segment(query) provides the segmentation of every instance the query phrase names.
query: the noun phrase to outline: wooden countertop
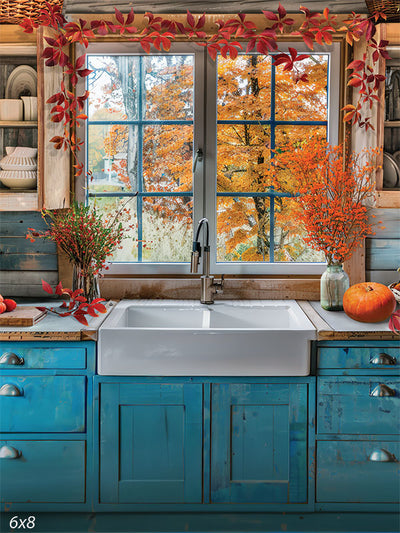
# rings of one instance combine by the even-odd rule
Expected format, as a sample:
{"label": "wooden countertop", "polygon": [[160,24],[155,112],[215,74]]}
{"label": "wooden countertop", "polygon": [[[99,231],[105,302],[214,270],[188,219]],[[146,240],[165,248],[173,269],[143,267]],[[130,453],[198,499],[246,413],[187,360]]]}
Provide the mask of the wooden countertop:
{"label": "wooden countertop", "polygon": [[[72,341],[97,340],[97,334],[100,326],[116,304],[115,301],[103,302],[108,309],[107,313],[100,314],[97,318],[86,316],[88,321],[88,326],[84,326],[72,317],[60,317],[49,312],[44,318],[34,325],[29,327],[16,327],[6,326],[0,327],[0,341],[30,341],[34,340],[47,341]],[[60,302],[55,300],[53,301],[38,302],[26,304],[17,304],[22,306],[25,305],[47,307],[57,307]]]}
{"label": "wooden countertop", "polygon": [[395,334],[388,328],[388,321],[377,323],[364,323],[356,321],[347,316],[344,312],[331,312],[323,309],[318,301],[297,301],[300,306],[317,329],[317,340],[396,340],[400,340],[400,336]]}
{"label": "wooden countertop", "polygon": [[[116,304],[113,300],[105,303],[108,309],[107,313],[96,318],[88,317],[89,326],[84,326],[72,317],[59,317],[53,314],[49,314],[35,325],[30,327],[0,327],[0,341],[30,341],[34,340],[47,341],[70,341],[97,340],[98,330],[100,326]],[[343,312],[329,312],[322,309],[318,301],[297,301],[317,330],[317,340],[399,340],[399,336],[392,333],[388,327],[388,321],[376,324],[366,324],[352,320]],[[28,305],[53,306],[59,304],[47,301]]]}

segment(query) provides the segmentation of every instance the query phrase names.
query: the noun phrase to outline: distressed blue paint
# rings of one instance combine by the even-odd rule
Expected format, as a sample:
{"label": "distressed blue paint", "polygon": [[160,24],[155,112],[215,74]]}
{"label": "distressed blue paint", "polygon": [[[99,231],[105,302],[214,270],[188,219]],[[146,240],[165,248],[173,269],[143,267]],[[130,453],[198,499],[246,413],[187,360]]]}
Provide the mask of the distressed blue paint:
{"label": "distressed blue paint", "polygon": [[[369,270],[391,270],[395,271],[397,269],[400,262],[400,238],[381,238],[379,239],[370,239],[366,251],[366,268]],[[394,281],[396,278],[394,275]]]}
{"label": "distressed blue paint", "polygon": [[[400,348],[398,342],[371,341],[367,343],[359,341],[349,342],[345,343],[320,343],[320,347],[318,351],[318,369],[367,369],[383,371],[393,373],[398,373],[400,368]],[[372,363],[373,358],[381,353],[385,353],[396,359],[395,365],[377,365]]]}
{"label": "distressed blue paint", "polygon": [[[5,236],[16,236],[25,237],[29,228],[33,228],[37,230],[46,230],[48,227],[40,212],[22,212],[12,211],[10,212],[0,212],[0,235]],[[53,243],[54,247],[57,246]]]}
{"label": "distressed blue paint", "polygon": [[[400,431],[400,379],[391,379],[386,376],[374,376],[363,377],[359,376],[347,377],[319,377],[318,382],[317,412],[318,410],[317,427],[318,433],[337,434],[379,434],[398,435]],[[381,384],[385,384],[397,393],[395,397],[379,397],[371,396],[371,392]]]}
{"label": "distressed blue paint", "polygon": [[[292,385],[288,383],[276,384],[221,384],[212,385],[211,472],[211,501],[215,503],[305,503],[307,499],[307,384]],[[292,483],[296,489],[291,488]]]}
{"label": "distressed blue paint", "polygon": [[0,384],[12,383],[18,386],[24,394],[20,397],[0,397],[1,410],[0,423],[2,431],[0,446],[7,445],[17,449],[22,455],[16,460],[0,459],[0,490],[4,509],[11,509],[15,516],[17,511],[35,513],[52,509],[63,510],[83,510],[93,506],[95,487],[92,408],[93,396],[92,376],[95,368],[95,342],[24,342],[0,342],[0,355],[9,350],[24,358],[24,365],[1,366]]}
{"label": "distressed blue paint", "polygon": [[21,392],[21,396],[0,396],[0,410],[2,414],[0,418],[0,432],[42,432],[46,433],[55,432],[85,432],[85,408],[86,378],[82,376],[26,376],[14,375],[0,376],[0,388],[5,384],[12,384]]}
{"label": "distressed blue paint", "polygon": [[[370,351],[384,351],[398,356],[398,343],[386,341],[318,342],[322,376],[303,378],[204,378],[100,377],[94,377],[95,393],[93,397],[94,342],[40,342],[0,343],[1,350],[23,354],[30,366],[1,368],[3,378],[20,378],[19,384],[35,379],[50,383],[59,378],[85,381],[87,375],[87,427],[84,433],[57,432],[39,433],[40,409],[32,415],[38,426],[26,433],[21,425],[2,435],[2,440],[22,444],[34,442],[23,455],[45,450],[48,442],[54,442],[61,460],[53,467],[55,451],[40,453],[42,478],[36,485],[34,480],[28,484],[27,492],[18,496],[14,485],[3,494],[6,502],[12,501],[12,510],[31,512],[57,510],[97,509],[99,530],[102,511],[111,511],[109,520],[115,532],[126,523],[149,530],[184,530],[186,524],[209,531],[227,528],[248,531],[272,529],[272,524],[297,524],[300,508],[308,510],[297,529],[304,531],[313,522],[317,532],[326,515],[314,513],[314,449],[316,445],[317,494],[316,509],[351,511],[361,509],[366,512],[357,515],[345,514],[334,529],[349,531],[374,530],[370,517],[378,515],[382,532],[395,518],[385,511],[398,510],[398,463],[370,463],[367,453],[383,447],[399,458],[398,430],[393,432],[386,415],[395,423],[395,417],[377,409],[372,400],[395,402],[398,398],[369,398],[370,388],[384,380],[393,388],[397,388],[398,367],[369,367]],[[219,464],[215,457],[217,443],[232,463],[229,484],[237,485],[235,499],[215,503],[211,490]],[[318,390],[318,432],[315,445],[315,382],[316,378]],[[36,476],[36,463],[22,463],[32,479]],[[329,417],[333,420],[329,432],[321,433],[321,420],[326,424]],[[125,523],[125,514],[114,513],[133,509],[138,512]],[[261,490],[266,477],[279,482]],[[333,405],[338,396],[343,397],[341,410]],[[308,491],[308,504],[296,504],[301,498]],[[99,449],[100,455],[100,494],[107,497],[99,503]],[[64,486],[53,488],[55,479],[64,480]],[[135,471],[140,477],[141,491],[135,485]],[[52,396],[53,403],[64,389],[60,387]],[[220,437],[228,426],[228,438],[223,442]],[[107,491],[115,492],[114,503],[108,498]],[[80,384],[73,388],[76,393],[86,388]],[[189,465],[191,478],[186,477],[185,465]],[[320,400],[331,404],[330,408],[319,405]],[[282,509],[286,511],[285,515],[270,513]],[[349,392],[352,386],[358,387],[355,394]],[[157,519],[164,515],[163,528]],[[135,470],[135,454],[140,462]],[[342,377],[339,372],[348,372],[350,376]],[[139,499],[133,502],[132,495],[136,493]],[[304,452],[308,437],[308,455]],[[1,475],[5,464],[0,460]],[[361,401],[368,392],[367,402]],[[387,480],[388,488],[381,488]],[[172,494],[181,498],[178,502]]]}
{"label": "distressed blue paint", "polygon": [[0,256],[0,270],[9,271],[18,271],[22,272],[27,270],[40,271],[52,271],[57,270],[57,255],[55,254],[19,253],[13,254],[4,254]]}
{"label": "distressed blue paint", "polygon": [[54,503],[59,502],[85,502],[85,441],[49,440],[44,441],[20,440],[0,440],[0,447],[6,445],[17,449],[21,454],[20,458],[11,460],[1,459],[0,494],[2,503],[30,503],[31,510],[35,509],[34,504],[38,502]]}
{"label": "distressed blue paint", "polygon": [[[369,442],[361,441],[318,441],[317,446],[317,502],[340,502],[353,503],[369,502],[396,503],[400,502],[400,464],[398,460],[400,456],[400,443],[388,441]],[[368,460],[370,456],[376,449],[384,449],[395,455],[397,462],[376,462]]]}
{"label": "distressed blue paint", "polygon": [[[349,511],[360,508],[367,512],[383,512],[397,509],[400,501],[399,468],[398,460],[400,449],[399,434],[400,424],[399,395],[400,379],[398,379],[400,350],[398,342],[384,341],[326,341],[318,343],[317,382],[316,501],[315,510],[334,510]],[[395,397],[379,397],[371,396],[372,391],[380,384],[385,384],[395,391]],[[394,455],[395,460],[385,462],[371,461],[370,457],[373,452],[383,449]],[[381,353],[385,353],[397,360],[395,365],[374,365],[371,360]]]}
{"label": "distressed blue paint", "polygon": [[33,244],[23,236],[5,236],[0,238],[0,255],[4,254],[57,254],[56,244],[54,242],[44,239],[37,239]]}
{"label": "distressed blue paint", "polygon": [[[40,533],[63,533],[67,532],[81,533],[91,531],[106,533],[140,533],[152,531],[157,532],[181,532],[185,531],[210,532],[225,532],[229,531],[246,532],[279,532],[283,531],[298,532],[332,532],[334,527],[335,533],[343,532],[347,533],[352,532],[393,532],[398,531],[399,518],[397,512],[388,513],[360,512],[330,512],[316,513],[258,512],[254,509],[247,513],[236,512],[230,509],[223,513],[202,513],[198,511],[178,514],[166,511],[154,513],[149,512],[145,513],[126,512],[116,513],[111,511],[94,513],[42,512],[35,513],[37,524],[40,524]],[[0,519],[1,531],[9,531],[9,522],[14,514],[4,512]]]}
{"label": "distressed blue paint", "polygon": [[33,342],[29,343],[23,342],[0,342],[0,358],[3,353],[10,352],[14,353],[19,357],[24,359],[23,365],[0,365],[1,370],[11,369],[15,372],[22,372],[27,369],[86,369],[87,349],[83,343],[78,343],[67,342],[55,344],[51,342]]}
{"label": "distressed blue paint", "polygon": [[106,383],[101,385],[100,444],[100,502],[123,503],[200,503],[202,499],[202,386],[198,384],[155,383],[137,384],[124,381],[119,384],[110,384]]}

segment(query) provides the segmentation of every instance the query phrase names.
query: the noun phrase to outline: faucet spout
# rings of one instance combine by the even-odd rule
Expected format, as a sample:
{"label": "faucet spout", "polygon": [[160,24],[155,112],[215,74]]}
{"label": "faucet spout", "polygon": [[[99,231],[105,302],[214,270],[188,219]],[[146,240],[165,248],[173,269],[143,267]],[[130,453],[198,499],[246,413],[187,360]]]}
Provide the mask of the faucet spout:
{"label": "faucet spout", "polygon": [[[210,304],[214,303],[214,297],[216,293],[222,293],[223,289],[223,276],[220,281],[214,281],[214,276],[210,276],[210,255],[209,232],[209,223],[207,218],[203,218],[199,221],[192,249],[190,273],[198,273],[198,267],[201,256],[202,258],[201,292],[200,302],[206,304]],[[200,232],[204,225],[206,229],[205,242],[202,248],[199,240]]]}

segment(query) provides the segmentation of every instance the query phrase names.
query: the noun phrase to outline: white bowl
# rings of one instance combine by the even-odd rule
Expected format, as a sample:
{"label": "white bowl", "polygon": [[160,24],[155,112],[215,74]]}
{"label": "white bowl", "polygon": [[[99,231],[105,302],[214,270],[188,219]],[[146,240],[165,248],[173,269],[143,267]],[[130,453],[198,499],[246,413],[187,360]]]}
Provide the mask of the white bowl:
{"label": "white bowl", "polygon": [[23,170],[24,171],[33,170],[37,170],[37,148],[25,147],[6,147],[6,155],[0,161],[0,168],[4,170],[15,171]]}
{"label": "white bowl", "polygon": [[4,170],[0,172],[0,180],[2,184],[11,189],[32,189],[36,187],[37,179],[37,171],[29,170]]}

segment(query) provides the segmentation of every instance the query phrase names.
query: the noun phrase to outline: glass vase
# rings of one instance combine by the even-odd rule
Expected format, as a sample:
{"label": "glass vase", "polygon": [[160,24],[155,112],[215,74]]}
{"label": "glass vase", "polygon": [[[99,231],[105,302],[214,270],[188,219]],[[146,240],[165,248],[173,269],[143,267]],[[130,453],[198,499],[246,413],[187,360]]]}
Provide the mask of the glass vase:
{"label": "glass vase", "polygon": [[323,309],[330,311],[343,311],[343,296],[345,292],[349,287],[349,278],[347,274],[343,269],[343,264],[334,264],[332,265],[328,265],[326,271],[321,275],[320,290],[320,302]]}
{"label": "glass vase", "polygon": [[100,297],[100,293],[98,280],[98,276],[93,274],[92,272],[88,272],[83,270],[80,265],[74,265],[73,270],[72,290],[82,289],[83,291],[82,295],[86,298],[88,303],[90,303],[95,299]]}

